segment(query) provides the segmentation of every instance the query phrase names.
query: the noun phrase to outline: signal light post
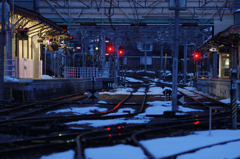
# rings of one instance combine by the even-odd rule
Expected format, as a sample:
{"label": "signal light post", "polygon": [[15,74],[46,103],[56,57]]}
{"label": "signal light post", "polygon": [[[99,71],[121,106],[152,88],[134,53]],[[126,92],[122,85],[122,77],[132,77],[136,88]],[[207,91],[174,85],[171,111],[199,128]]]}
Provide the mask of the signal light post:
{"label": "signal light post", "polygon": [[[118,60],[118,64],[117,68],[120,75],[120,65],[121,65],[123,64],[119,62],[121,62],[120,57],[121,56],[124,54],[124,50],[122,46],[120,46],[118,50],[118,56],[117,54]],[[122,72],[120,76],[120,81],[121,83],[120,84],[124,83],[122,82],[123,80],[123,70],[121,69]]]}
{"label": "signal light post", "polygon": [[195,52],[193,56],[194,60],[195,62],[196,60],[196,79],[198,79],[198,62],[200,58],[200,53],[196,52],[196,54]]}

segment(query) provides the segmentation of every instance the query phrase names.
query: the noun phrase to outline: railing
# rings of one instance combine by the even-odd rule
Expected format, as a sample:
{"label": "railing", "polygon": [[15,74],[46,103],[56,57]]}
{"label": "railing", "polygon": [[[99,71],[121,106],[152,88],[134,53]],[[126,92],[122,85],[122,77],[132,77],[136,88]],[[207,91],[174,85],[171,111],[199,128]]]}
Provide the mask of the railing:
{"label": "railing", "polygon": [[4,65],[4,69],[5,67],[4,71],[4,75],[7,76],[11,77],[15,77],[15,59],[3,59],[5,60]]}
{"label": "railing", "polygon": [[98,77],[96,78],[105,77],[109,77],[109,69],[101,70],[95,67],[64,67],[64,77],[67,78],[87,78]]}

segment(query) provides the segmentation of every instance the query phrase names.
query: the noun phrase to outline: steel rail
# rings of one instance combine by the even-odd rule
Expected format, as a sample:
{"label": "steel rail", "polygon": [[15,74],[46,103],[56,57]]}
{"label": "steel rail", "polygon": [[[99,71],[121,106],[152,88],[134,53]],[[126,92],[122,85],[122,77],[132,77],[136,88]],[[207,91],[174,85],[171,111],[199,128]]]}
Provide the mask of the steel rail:
{"label": "steel rail", "polygon": [[[186,89],[187,90],[191,92],[195,93],[207,98],[212,100],[218,103],[223,105],[230,106],[229,104],[225,103],[222,102],[209,96],[203,94],[195,91]],[[182,89],[183,89],[183,88],[182,87]]]}
{"label": "steel rail", "polygon": [[[58,134],[58,136],[54,135],[45,137],[40,137],[30,138],[23,140],[19,140],[10,142],[6,142],[0,143],[0,153],[1,155],[10,153],[18,151],[22,151],[26,150],[39,148],[49,146],[59,145],[64,144],[74,144],[75,142],[75,140],[76,136],[81,132],[73,132],[75,133],[62,134]],[[62,142],[59,142],[60,141]]]}
{"label": "steel rail", "polygon": [[[201,102],[195,98],[192,97],[186,94],[181,91],[178,90],[178,92],[179,92],[185,96],[193,100],[199,104],[204,106],[208,108],[212,107]],[[217,110],[218,111],[216,108],[212,108],[216,114]]]}
{"label": "steel rail", "polygon": [[[82,145],[82,139],[87,135],[95,133],[100,134],[100,132],[106,132],[107,129],[108,131],[108,135],[110,130],[112,131],[115,131],[123,128],[118,126],[116,129],[112,129],[109,127],[104,130],[100,130],[92,131],[88,133],[81,134],[78,136],[77,136],[76,140],[77,150],[75,159],[85,159],[84,150],[83,146]],[[145,105],[147,94],[148,89],[146,89],[145,92],[144,98],[142,102],[141,107],[139,111],[135,113],[127,114],[128,118],[130,116],[134,116],[142,112],[143,112],[144,107]],[[134,91],[133,92],[116,105],[114,108],[108,111],[104,111],[103,113],[110,113],[114,111],[119,108],[120,105],[122,104],[131,97]],[[96,138],[95,136],[94,140],[101,138],[106,138],[106,136],[102,136],[104,137],[98,137]],[[117,135],[113,135],[110,137],[120,137]],[[135,91],[140,88],[138,87]],[[121,136],[123,135],[122,133]]]}

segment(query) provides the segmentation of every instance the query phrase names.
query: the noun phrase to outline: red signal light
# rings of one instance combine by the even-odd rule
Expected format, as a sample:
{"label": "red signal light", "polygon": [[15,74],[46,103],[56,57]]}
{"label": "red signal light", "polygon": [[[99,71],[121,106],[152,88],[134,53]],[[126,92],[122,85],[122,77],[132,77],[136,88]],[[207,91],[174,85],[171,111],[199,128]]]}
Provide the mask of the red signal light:
{"label": "red signal light", "polygon": [[200,123],[201,122],[197,121],[193,123],[196,125]]}
{"label": "red signal light", "polygon": [[195,53],[194,54],[194,59],[197,60],[200,58],[200,54],[197,52]]}
{"label": "red signal light", "polygon": [[110,43],[108,46],[107,44],[107,51],[108,53],[112,53],[113,51],[113,47]]}
{"label": "red signal light", "polygon": [[123,50],[119,50],[119,54],[123,54]]}
{"label": "red signal light", "polygon": [[123,55],[124,51],[122,47],[120,46],[118,50],[119,55]]}
{"label": "red signal light", "polygon": [[112,46],[108,47],[108,51],[112,51],[114,49],[111,47]]}

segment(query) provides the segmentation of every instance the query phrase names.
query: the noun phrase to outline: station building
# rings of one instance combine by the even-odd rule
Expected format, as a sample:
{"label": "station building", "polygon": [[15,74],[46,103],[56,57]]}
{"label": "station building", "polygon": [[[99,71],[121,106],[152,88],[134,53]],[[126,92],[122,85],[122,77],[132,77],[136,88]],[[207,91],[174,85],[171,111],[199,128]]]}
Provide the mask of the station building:
{"label": "station building", "polygon": [[8,76],[17,78],[38,79],[42,79],[43,67],[43,60],[42,53],[47,47],[51,48],[52,45],[62,37],[64,37],[66,33],[63,29],[34,11],[23,8],[14,5],[14,13],[10,11],[10,6],[5,2],[5,7],[6,35],[6,41],[4,57],[5,57],[5,66],[4,70],[5,72],[5,76]]}

